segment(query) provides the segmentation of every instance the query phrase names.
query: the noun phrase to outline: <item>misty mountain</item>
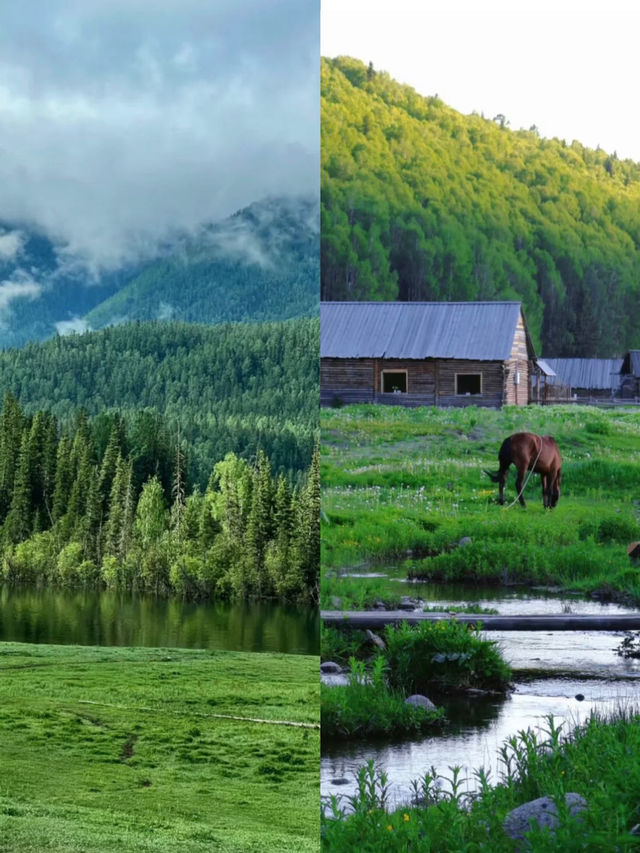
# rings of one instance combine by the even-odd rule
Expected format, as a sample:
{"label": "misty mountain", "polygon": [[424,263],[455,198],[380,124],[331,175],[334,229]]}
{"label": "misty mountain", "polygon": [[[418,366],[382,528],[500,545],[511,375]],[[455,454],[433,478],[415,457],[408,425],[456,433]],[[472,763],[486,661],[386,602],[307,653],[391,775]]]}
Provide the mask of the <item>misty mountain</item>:
{"label": "misty mountain", "polygon": [[0,222],[0,347],[20,346],[30,340],[41,340],[66,331],[85,328],[82,316],[114,293],[140,269],[136,266],[129,266],[98,276],[91,274],[82,262],[66,253],[64,247],[30,225]]}
{"label": "misty mountain", "polygon": [[91,269],[65,245],[32,226],[22,223],[0,222],[0,347],[15,347],[61,334],[146,319],[175,319],[189,322],[252,321],[278,320],[317,314],[319,295],[319,203],[309,199],[273,198],[255,203],[219,223],[204,225],[193,234],[177,233],[156,247],[148,259],[107,271]]}
{"label": "misty mountain", "polygon": [[319,304],[319,208],[315,201],[307,199],[276,198],[254,204],[220,223],[204,227],[195,235],[180,242],[173,252],[151,264],[114,295],[89,312],[86,319],[93,329],[134,320],[173,319],[190,322],[273,321],[317,314]]}

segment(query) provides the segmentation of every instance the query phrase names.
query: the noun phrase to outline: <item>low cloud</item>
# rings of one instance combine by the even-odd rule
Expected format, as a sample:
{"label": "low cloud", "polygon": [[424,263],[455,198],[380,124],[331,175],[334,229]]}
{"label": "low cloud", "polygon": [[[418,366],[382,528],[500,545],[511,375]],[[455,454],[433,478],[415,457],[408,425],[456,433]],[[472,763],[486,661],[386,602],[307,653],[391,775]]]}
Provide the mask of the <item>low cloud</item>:
{"label": "low cloud", "polygon": [[175,308],[167,302],[160,302],[156,315],[156,319],[164,321],[169,320],[173,317]]}
{"label": "low cloud", "polygon": [[58,334],[62,336],[76,333],[79,334],[89,330],[90,328],[89,324],[83,318],[75,317],[70,320],[62,321],[55,323],[55,327]]}
{"label": "low cloud", "polygon": [[23,237],[20,231],[10,231],[0,234],[0,259],[7,261],[14,260],[18,254],[23,244]]}
{"label": "low cloud", "polygon": [[0,282],[0,321],[9,313],[12,302],[18,299],[26,299],[33,300],[39,297],[43,289],[42,285],[24,276],[21,280],[7,280]]}
{"label": "low cloud", "polygon": [[[95,271],[145,256],[173,230],[195,230],[200,224],[219,220],[254,201],[271,194],[319,193],[319,0],[160,0],[151,13],[147,0],[113,0],[108,4],[87,0],[53,0],[45,4],[28,1],[5,9],[0,37],[0,181],[3,189],[0,216],[5,222],[34,223],[65,246],[65,254]],[[5,240],[7,253],[18,246]]]}

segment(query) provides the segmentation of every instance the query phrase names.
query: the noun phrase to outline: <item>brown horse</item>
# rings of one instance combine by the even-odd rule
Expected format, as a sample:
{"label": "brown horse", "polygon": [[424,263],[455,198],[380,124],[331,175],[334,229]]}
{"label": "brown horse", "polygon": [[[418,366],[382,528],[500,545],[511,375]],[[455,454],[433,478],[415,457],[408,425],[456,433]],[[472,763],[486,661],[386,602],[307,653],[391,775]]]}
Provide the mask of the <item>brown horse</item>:
{"label": "brown horse", "polygon": [[551,508],[556,506],[560,495],[562,459],[557,444],[551,436],[540,436],[527,432],[514,434],[504,440],[499,451],[500,469],[495,473],[485,471],[493,482],[499,482],[499,503],[504,505],[504,488],[509,467],[513,463],[517,469],[516,487],[521,505],[526,506],[523,494],[523,481],[527,471],[541,474],[543,506]]}

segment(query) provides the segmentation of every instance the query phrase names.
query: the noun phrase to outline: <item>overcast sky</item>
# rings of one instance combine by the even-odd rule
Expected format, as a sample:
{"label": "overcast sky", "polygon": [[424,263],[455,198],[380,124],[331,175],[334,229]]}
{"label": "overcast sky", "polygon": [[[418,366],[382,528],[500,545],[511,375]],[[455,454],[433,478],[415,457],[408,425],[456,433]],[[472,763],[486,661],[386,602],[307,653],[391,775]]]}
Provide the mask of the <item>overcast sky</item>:
{"label": "overcast sky", "polygon": [[490,118],[503,113],[514,129],[536,125],[543,136],[575,140],[640,162],[640,123],[637,106],[638,64],[640,37],[640,5],[635,0],[600,2],[589,0],[497,0],[322,0],[322,54],[331,57],[344,54],[363,60],[426,95],[437,94],[449,105],[465,114],[476,111]]}
{"label": "overcast sky", "polygon": [[3,4],[0,42],[0,220],[35,222],[95,263],[110,265],[175,227],[190,227],[220,218],[268,194],[317,192],[319,183],[319,0],[85,0],[27,0]]}

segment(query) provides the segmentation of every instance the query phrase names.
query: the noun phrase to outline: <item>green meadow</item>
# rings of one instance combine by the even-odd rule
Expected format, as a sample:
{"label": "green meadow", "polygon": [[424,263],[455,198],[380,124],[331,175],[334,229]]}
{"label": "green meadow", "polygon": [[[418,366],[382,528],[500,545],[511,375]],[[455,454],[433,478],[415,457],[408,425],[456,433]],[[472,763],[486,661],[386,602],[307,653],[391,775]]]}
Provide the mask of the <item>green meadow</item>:
{"label": "green meadow", "polygon": [[[578,406],[436,409],[364,405],[322,410],[323,608],[362,606],[376,598],[392,602],[405,593],[420,595],[413,588],[400,587],[393,577],[486,584],[546,584],[640,602],[640,568],[632,565],[626,551],[630,542],[640,539],[640,409],[608,409]],[[563,458],[562,494],[556,509],[543,509],[539,475],[532,475],[525,489],[526,507],[510,503],[516,499],[514,468],[507,479],[504,508],[497,503],[498,488],[482,470],[497,471],[499,446],[506,436],[523,430],[555,437]],[[342,571],[380,571],[382,566],[389,579],[341,578]]]}
{"label": "green meadow", "polygon": [[319,694],[318,657],[173,649],[81,647],[4,643],[0,645],[0,849],[5,853],[140,851],[195,853],[246,853],[319,850]]}

